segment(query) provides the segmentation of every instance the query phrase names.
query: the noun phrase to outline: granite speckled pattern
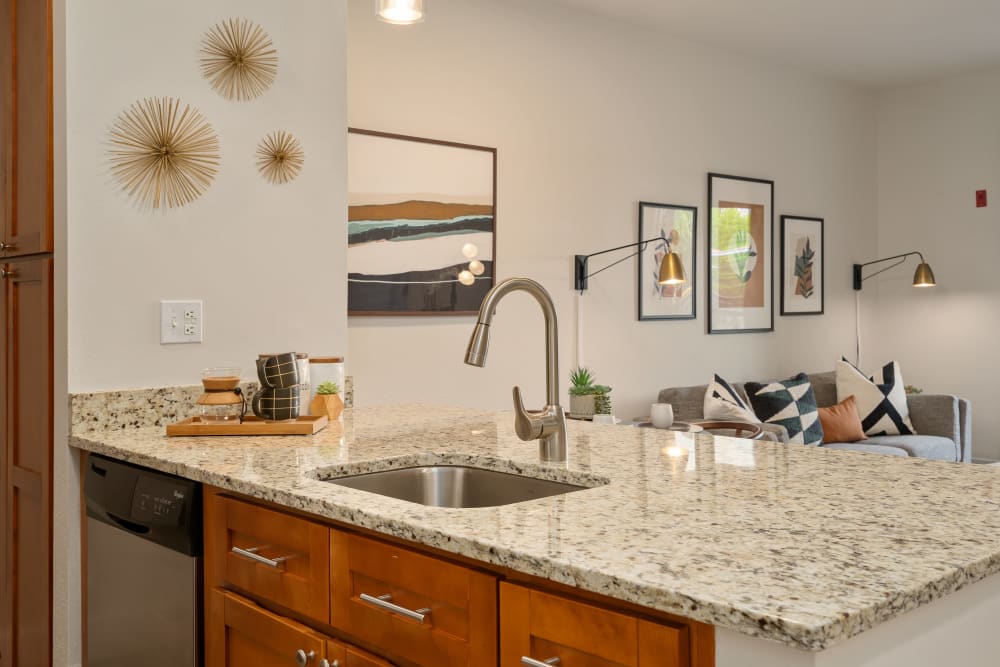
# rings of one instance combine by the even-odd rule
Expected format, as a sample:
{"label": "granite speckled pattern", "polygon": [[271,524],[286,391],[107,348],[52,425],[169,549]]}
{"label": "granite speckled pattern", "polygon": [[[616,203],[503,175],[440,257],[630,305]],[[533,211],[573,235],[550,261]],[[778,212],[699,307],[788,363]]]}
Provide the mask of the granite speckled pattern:
{"label": "granite speckled pattern", "polygon": [[[122,429],[137,428],[148,425],[161,426],[182,420],[195,414],[195,402],[204,391],[200,385],[112,391],[71,395],[70,400],[72,429],[88,428],[93,429]],[[354,407],[353,377],[347,375],[345,379],[344,396],[345,407]],[[256,381],[243,381],[240,386],[249,400],[260,386]]]}
{"label": "granite speckled pattern", "polygon": [[[354,409],[316,436],[166,438],[159,426],[130,429],[88,427],[94,420],[74,419],[73,445],[333,519],[602,594],[805,649],[820,650],[1000,570],[1000,468],[913,459],[570,421],[568,465],[539,464],[536,442],[521,442],[514,433],[512,414],[410,405]],[[572,493],[494,508],[462,509],[430,508],[320,481],[333,472],[362,472],[422,461],[466,462],[491,468],[608,484]]]}

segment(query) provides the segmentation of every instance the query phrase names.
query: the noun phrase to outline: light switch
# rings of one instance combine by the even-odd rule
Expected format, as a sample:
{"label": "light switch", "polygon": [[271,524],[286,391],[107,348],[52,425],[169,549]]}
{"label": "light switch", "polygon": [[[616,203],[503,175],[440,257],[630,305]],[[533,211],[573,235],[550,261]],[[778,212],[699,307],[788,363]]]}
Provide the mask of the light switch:
{"label": "light switch", "polygon": [[186,301],[174,300],[161,300],[160,344],[200,343],[203,341],[203,302],[199,300]]}

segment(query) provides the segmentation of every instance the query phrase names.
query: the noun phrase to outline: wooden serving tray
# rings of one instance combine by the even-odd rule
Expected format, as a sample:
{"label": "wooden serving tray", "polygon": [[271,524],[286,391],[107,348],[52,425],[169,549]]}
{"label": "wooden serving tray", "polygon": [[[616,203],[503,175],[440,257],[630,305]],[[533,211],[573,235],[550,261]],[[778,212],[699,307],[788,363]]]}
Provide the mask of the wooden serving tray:
{"label": "wooden serving tray", "polygon": [[254,416],[247,416],[242,424],[238,422],[205,422],[199,417],[192,417],[166,426],[166,436],[227,436],[250,435],[312,435],[326,427],[329,421],[326,415],[317,416],[301,416],[294,421],[269,422]]}

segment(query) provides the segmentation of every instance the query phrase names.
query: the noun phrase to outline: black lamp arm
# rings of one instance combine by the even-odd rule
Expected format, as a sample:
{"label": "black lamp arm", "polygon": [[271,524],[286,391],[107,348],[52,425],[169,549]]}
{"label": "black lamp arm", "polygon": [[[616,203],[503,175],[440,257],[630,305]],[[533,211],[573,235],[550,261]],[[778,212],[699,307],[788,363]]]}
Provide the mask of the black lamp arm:
{"label": "black lamp arm", "polygon": [[[586,255],[575,255],[574,265],[575,273],[575,279],[574,283],[575,289],[582,292],[587,289],[587,280],[588,278],[612,267],[644,251],[647,244],[651,242],[662,241],[666,242],[669,250],[670,244],[669,238],[661,237],[656,237],[646,240],[632,243]],[[629,248],[637,246],[641,246],[637,251],[610,264],[592,273],[587,274],[588,268],[588,262],[589,258],[607,253]]]}
{"label": "black lamp arm", "polygon": [[[861,264],[853,264],[853,286],[854,290],[861,290],[863,281],[867,280],[893,268],[903,263],[907,257],[915,255],[919,256],[921,263],[926,263],[923,255],[919,251],[912,251],[893,256],[875,260]],[[862,267],[893,260],[900,260],[893,264],[877,271],[867,276],[862,276]]]}

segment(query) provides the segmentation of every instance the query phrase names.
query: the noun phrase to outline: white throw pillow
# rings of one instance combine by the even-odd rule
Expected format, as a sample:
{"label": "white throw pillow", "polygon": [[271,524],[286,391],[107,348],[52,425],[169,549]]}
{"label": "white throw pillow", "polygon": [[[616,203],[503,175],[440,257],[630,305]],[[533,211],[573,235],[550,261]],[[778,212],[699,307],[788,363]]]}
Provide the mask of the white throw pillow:
{"label": "white throw pillow", "polygon": [[898,362],[892,361],[887,364],[873,377],[867,377],[851,363],[841,360],[836,363],[836,386],[838,403],[851,395],[855,397],[857,409],[865,434],[870,436],[887,435],[908,435],[916,433],[909,416],[905,386]]}
{"label": "white throw pillow", "polygon": [[725,421],[735,421],[751,423],[760,423],[750,406],[726,380],[715,373],[713,382],[709,384],[704,398],[703,411],[705,419]]}

